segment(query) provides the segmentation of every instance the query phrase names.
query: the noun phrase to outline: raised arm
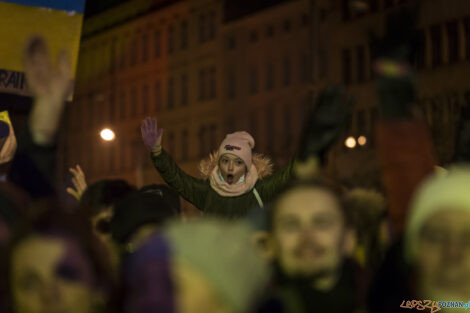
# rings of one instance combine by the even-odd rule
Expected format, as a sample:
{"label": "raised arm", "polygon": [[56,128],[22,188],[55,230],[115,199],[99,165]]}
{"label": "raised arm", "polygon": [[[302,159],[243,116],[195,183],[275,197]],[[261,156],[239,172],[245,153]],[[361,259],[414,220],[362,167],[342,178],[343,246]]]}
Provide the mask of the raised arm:
{"label": "raised arm", "polygon": [[151,157],[154,165],[166,183],[177,192],[185,199],[202,211],[204,207],[205,197],[210,188],[208,182],[201,179],[198,179],[187,174],[181,169],[178,166],[168,153],[162,149],[162,143],[163,129],[158,129],[156,118],[147,117],[142,123],[141,130],[144,143],[147,148],[151,153]]}

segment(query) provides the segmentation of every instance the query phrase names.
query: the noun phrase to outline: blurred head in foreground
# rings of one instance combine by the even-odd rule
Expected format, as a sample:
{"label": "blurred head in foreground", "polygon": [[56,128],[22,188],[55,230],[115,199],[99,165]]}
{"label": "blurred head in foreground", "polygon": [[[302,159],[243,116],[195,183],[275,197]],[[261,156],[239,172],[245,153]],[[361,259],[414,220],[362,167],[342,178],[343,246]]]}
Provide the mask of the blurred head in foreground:
{"label": "blurred head in foreground", "polygon": [[12,241],[6,257],[9,298],[12,312],[19,313],[40,313],[44,312],[79,313],[91,313],[97,310],[106,311],[106,303],[111,292],[112,281],[105,251],[93,236],[86,220],[66,215],[57,210],[49,210],[36,217],[29,228],[18,233]]}
{"label": "blurred head in foreground", "polygon": [[417,280],[418,293],[427,299],[446,299],[466,301],[470,291],[470,165],[461,165],[452,169],[445,175],[435,174],[425,181],[416,193],[410,209],[405,235],[405,258],[414,270]]}
{"label": "blurred head in foreground", "polygon": [[327,290],[333,287],[337,280],[344,257],[352,251],[354,237],[349,227],[342,201],[342,194],[340,189],[328,182],[319,179],[305,182],[297,182],[287,187],[278,197],[272,207],[270,222],[272,237],[272,247],[279,266],[282,273],[289,278],[310,278],[314,280],[314,284],[317,289]]}
{"label": "blurred head in foreground", "polygon": [[267,266],[258,255],[252,243],[249,228],[240,222],[230,222],[208,219],[186,223],[174,222],[169,224],[160,234],[156,234],[134,254],[129,257],[124,265],[124,290],[125,298],[123,307],[125,312],[178,312],[182,313],[203,312],[209,313],[224,312],[246,312],[257,298],[258,293],[262,291],[268,277]]}

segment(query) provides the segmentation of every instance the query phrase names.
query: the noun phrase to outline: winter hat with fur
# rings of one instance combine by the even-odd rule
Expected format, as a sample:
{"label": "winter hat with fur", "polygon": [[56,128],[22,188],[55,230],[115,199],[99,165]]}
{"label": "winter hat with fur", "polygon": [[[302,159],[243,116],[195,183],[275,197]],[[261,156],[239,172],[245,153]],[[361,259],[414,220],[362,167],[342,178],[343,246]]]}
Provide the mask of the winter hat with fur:
{"label": "winter hat with fur", "polygon": [[408,262],[412,262],[415,257],[417,249],[419,233],[427,219],[433,215],[443,210],[450,208],[456,208],[470,212],[470,194],[469,190],[470,182],[470,164],[452,167],[446,174],[439,173],[435,173],[424,182],[415,194],[413,201],[412,201],[405,231],[405,255]]}
{"label": "winter hat with fur", "polygon": [[252,150],[255,146],[255,142],[252,136],[248,132],[244,131],[240,131],[230,134],[228,134],[222,142],[219,148],[219,158],[223,155],[228,153],[235,155],[244,161],[245,165],[249,170],[251,168],[252,160]]}

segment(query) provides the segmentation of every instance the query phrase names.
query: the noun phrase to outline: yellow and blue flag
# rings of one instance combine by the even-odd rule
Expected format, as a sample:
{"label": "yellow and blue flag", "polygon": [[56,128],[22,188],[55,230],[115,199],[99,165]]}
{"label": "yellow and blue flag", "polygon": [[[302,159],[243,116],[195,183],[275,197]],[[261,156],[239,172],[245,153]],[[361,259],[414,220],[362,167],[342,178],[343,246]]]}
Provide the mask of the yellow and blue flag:
{"label": "yellow and blue flag", "polygon": [[40,35],[46,39],[51,53],[54,58],[61,50],[67,50],[71,56],[73,71],[75,73],[77,63],[85,0],[7,0],[0,2],[0,93],[5,93],[23,96],[28,96],[26,85],[22,58],[25,45],[30,37],[34,35]]}

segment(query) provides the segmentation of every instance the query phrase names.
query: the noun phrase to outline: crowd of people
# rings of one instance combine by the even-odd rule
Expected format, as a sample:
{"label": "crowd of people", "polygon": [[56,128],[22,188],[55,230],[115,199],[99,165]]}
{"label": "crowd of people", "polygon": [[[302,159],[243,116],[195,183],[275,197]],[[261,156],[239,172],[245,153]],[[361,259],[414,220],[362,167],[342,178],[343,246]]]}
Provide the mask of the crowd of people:
{"label": "crowd of people", "polygon": [[[283,169],[275,171],[268,157],[253,153],[255,141],[247,131],[228,134],[213,154],[200,163],[201,178],[192,177],[181,170],[162,146],[164,135],[155,118],[144,118],[141,128],[143,143],[149,150],[149,157],[166,184],[136,187],[123,180],[104,180],[88,185],[83,170],[78,166],[71,169],[73,177],[68,194],[76,199],[74,207],[66,206],[55,183],[57,135],[64,106],[71,90],[70,63],[66,53],[60,54],[54,63],[43,38],[33,37],[26,46],[24,59],[28,85],[34,99],[27,126],[16,138],[11,126],[0,123],[0,168],[5,175],[0,184],[0,312],[15,313],[193,313],[305,313],[309,312],[356,313],[400,312],[406,309],[449,312],[457,307],[464,308],[470,294],[470,179],[468,160],[470,108],[462,108],[462,120],[455,160],[447,169],[438,168],[427,126],[413,108],[415,83],[409,62],[411,36],[404,34],[412,23],[406,23],[407,14],[401,13],[399,21],[390,20],[375,63],[380,116],[377,132],[377,143],[383,186],[379,190],[347,189],[324,172],[327,150],[345,131],[352,102],[342,87],[329,87],[318,94],[307,116],[297,152]],[[180,196],[203,212],[201,217],[183,217]]]}

